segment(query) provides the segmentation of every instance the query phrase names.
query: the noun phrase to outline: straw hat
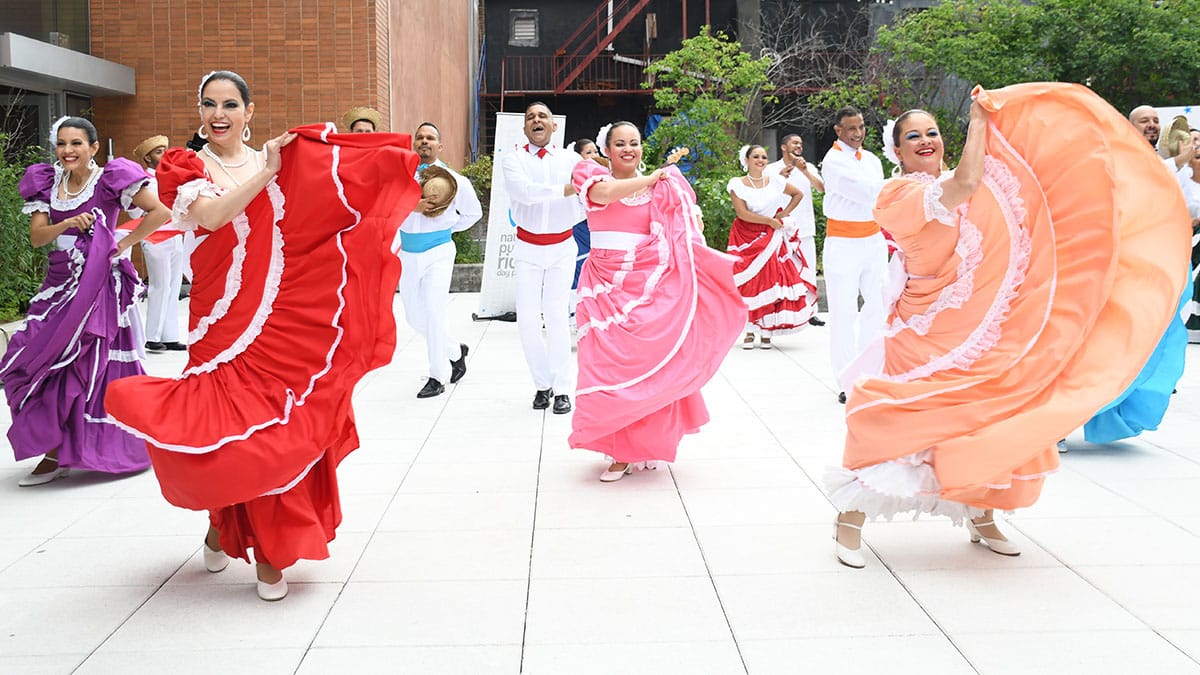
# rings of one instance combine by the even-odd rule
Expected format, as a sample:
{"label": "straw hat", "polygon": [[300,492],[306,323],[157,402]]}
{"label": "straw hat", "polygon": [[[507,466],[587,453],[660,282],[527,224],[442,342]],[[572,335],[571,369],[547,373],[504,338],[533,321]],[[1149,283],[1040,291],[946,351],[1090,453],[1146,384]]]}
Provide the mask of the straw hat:
{"label": "straw hat", "polygon": [[144,163],[144,158],[154,150],[159,147],[169,147],[169,141],[167,136],[163,135],[155,135],[144,140],[135,147],[132,154],[135,159],[140,163]]}
{"label": "straw hat", "polygon": [[355,122],[362,120],[366,120],[372,123],[375,130],[379,131],[381,127],[381,114],[375,109],[369,107],[359,106],[351,109],[344,114],[342,119],[344,128],[348,133]]}
{"label": "straw hat", "polygon": [[431,165],[419,171],[418,180],[423,188],[427,185],[440,183],[442,188],[440,198],[425,215],[435,217],[444,213],[453,202],[457,193],[457,182],[454,177],[448,170],[436,165]]}
{"label": "straw hat", "polygon": [[1180,152],[1182,145],[1190,145],[1192,142],[1189,127],[1188,119],[1183,115],[1179,115],[1174,118],[1170,127],[1163,136],[1162,144],[1165,150],[1167,157],[1176,157]]}

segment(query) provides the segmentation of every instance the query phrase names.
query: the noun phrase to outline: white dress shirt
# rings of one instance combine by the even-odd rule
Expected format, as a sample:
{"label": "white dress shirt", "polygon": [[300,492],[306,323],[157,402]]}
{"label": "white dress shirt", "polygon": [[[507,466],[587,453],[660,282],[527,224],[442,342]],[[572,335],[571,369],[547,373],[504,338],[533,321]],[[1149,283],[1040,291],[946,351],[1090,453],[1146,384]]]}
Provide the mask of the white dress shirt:
{"label": "white dress shirt", "polygon": [[844,221],[865,222],[874,220],[873,208],[884,183],[882,164],[874,154],[866,150],[856,151],[841,143],[835,143],[825,156],[821,168],[825,189],[823,211],[826,217]]}
{"label": "white dress shirt", "polygon": [[509,196],[513,219],[520,228],[535,234],[550,234],[571,231],[574,225],[585,218],[576,195],[564,195],[564,187],[571,182],[574,166],[583,159],[576,153],[547,145],[545,156],[540,158],[536,154],[539,148],[527,144],[517,147],[515,152],[505,154],[502,161],[505,188]]}

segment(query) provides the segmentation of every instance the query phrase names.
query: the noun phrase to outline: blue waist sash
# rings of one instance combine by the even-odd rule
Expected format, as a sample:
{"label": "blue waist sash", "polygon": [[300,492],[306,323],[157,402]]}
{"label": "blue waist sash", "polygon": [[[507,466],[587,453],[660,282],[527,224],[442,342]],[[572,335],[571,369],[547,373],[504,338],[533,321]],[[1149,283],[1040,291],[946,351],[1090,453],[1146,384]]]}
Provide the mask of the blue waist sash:
{"label": "blue waist sash", "polygon": [[452,241],[452,229],[446,229],[427,233],[411,233],[401,230],[401,249],[406,252],[415,253],[422,253],[442,244]]}

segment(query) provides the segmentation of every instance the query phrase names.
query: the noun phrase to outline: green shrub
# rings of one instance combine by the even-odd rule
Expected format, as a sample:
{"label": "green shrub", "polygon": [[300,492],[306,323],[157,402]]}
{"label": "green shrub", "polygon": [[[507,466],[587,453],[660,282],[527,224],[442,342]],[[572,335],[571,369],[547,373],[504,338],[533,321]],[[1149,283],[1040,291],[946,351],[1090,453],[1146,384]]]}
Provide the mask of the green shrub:
{"label": "green shrub", "polygon": [[493,159],[491,155],[481,155],[476,161],[466,165],[458,172],[471,181],[482,207],[482,217],[479,223],[467,230],[453,234],[457,250],[455,263],[462,264],[482,263],[483,259],[490,205],[491,185],[493,166]]}
{"label": "green shrub", "polygon": [[46,251],[31,247],[29,235],[30,216],[21,213],[24,202],[19,193],[18,186],[28,164],[38,160],[38,149],[32,149],[9,156],[3,151],[7,146],[7,137],[0,133],[0,258],[3,262],[0,266],[0,323],[19,319],[27,309],[29,300],[38,290],[44,278],[46,262]]}

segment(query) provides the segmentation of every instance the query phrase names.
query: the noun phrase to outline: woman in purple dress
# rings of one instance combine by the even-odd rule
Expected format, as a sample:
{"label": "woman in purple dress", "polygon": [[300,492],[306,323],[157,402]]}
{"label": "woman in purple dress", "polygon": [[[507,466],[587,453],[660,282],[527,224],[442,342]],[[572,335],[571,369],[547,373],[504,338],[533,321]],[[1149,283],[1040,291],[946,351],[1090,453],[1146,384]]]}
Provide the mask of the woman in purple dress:
{"label": "woman in purple dress", "polygon": [[[30,240],[35,247],[53,244],[46,278],[39,293],[32,298],[24,327],[14,335],[0,364],[0,376],[13,420],[7,434],[17,461],[42,455],[42,462],[18,484],[23,487],[44,484],[63,476],[73,467],[111,473],[137,472],[150,466],[145,444],[107,421],[103,401],[106,387],[113,379],[143,373],[135,328],[139,325],[135,300],[140,282],[128,257],[123,252],[165,222],[171,214],[159,200],[144,169],[121,157],[99,168],[93,160],[100,148],[96,129],[88,120],[70,116],[55,123],[51,135],[57,162],[29,166],[18,188],[26,202],[24,212],[31,215]],[[113,237],[119,211],[136,207],[147,213],[139,226],[119,242]]]}

